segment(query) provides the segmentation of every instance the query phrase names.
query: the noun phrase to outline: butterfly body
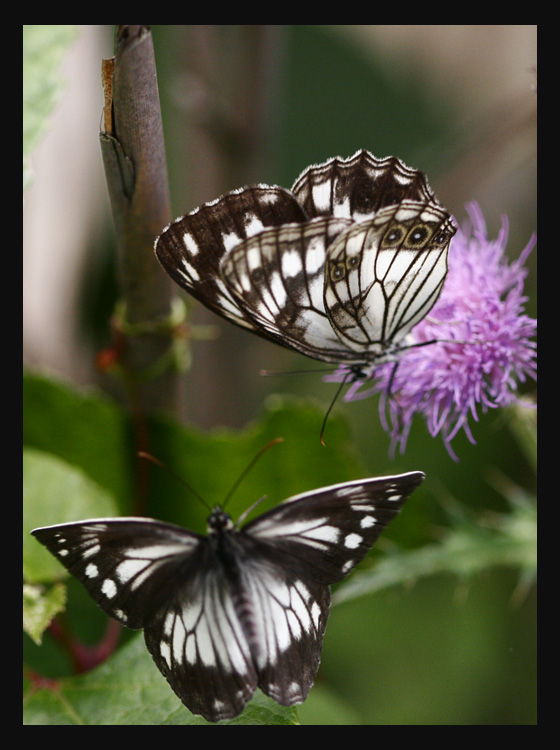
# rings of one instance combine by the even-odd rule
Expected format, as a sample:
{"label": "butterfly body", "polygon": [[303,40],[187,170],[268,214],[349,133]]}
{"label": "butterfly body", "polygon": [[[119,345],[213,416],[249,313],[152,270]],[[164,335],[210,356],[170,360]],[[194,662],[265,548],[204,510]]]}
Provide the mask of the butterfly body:
{"label": "butterfly body", "polygon": [[261,185],[244,188],[204,205],[169,225],[155,243],[155,252],[165,270],[180,285],[209,308],[243,328],[319,361],[350,366],[357,374],[396,357],[412,327],[433,307],[446,277],[448,247],[456,229],[450,216],[438,202],[422,172],[409,168],[395,157],[379,159],[364,150],[347,159],[335,158],[305,170],[291,189]]}
{"label": "butterfly body", "polygon": [[147,649],[174,691],[190,710],[212,721],[232,718],[241,712],[258,687],[280,704],[291,705],[304,701],[312,685],[318,668],[331,599],[330,585],[343,579],[363,559],[387,524],[396,516],[408,496],[424,479],[422,472],[361,480],[335,485],[292,497],[239,528],[219,506],[210,513],[206,537],[168,523],[142,518],[95,519],[35,529],[32,533],[85,587],[102,609],[131,628],[143,628]]}

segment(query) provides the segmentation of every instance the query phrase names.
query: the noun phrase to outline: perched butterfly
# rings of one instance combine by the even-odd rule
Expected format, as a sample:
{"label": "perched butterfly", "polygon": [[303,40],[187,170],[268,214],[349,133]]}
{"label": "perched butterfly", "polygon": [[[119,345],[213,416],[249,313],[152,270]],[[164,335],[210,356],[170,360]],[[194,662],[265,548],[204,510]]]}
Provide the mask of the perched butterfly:
{"label": "perched butterfly", "polygon": [[358,480],[296,495],[239,528],[220,506],[209,515],[207,537],[174,525],[144,518],[95,519],[35,529],[32,533],[84,586],[103,610],[132,629],[143,628],[147,648],[171,687],[190,711],[213,722],[238,716],[258,688],[282,705],[293,705],[305,700],[317,673],[330,603],[330,585],[343,579],[366,554],[412,492],[424,480],[424,473],[413,472],[402,475]]}
{"label": "perched butterfly", "polygon": [[449,245],[456,229],[450,216],[438,202],[422,172],[408,168],[396,157],[378,159],[363,149],[347,159],[335,158],[305,170],[291,189],[261,185],[240,189],[204,205],[170,224],[156,241],[155,252],[165,270],[179,284],[210,309],[242,327],[313,358],[333,364],[348,365],[355,377],[365,377],[377,364],[394,359],[410,329],[426,315],[436,301],[445,280]]}

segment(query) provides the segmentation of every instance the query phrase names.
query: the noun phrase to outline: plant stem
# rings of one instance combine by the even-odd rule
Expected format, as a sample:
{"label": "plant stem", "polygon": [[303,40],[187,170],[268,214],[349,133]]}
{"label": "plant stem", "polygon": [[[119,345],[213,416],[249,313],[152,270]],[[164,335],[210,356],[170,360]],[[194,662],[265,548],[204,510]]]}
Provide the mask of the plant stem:
{"label": "plant stem", "polygon": [[151,32],[147,26],[118,26],[115,57],[103,63],[103,80],[105,95],[104,130],[99,134],[115,228],[117,244],[120,294],[124,305],[122,364],[134,393],[133,401],[143,413],[164,407],[173,408],[177,392],[177,376],[170,368],[153,378],[143,378],[164,355],[172,344],[172,331],[159,323],[167,319],[171,311],[171,286],[158,264],[153,249],[154,240],[170,220],[170,204],[159,97]]}

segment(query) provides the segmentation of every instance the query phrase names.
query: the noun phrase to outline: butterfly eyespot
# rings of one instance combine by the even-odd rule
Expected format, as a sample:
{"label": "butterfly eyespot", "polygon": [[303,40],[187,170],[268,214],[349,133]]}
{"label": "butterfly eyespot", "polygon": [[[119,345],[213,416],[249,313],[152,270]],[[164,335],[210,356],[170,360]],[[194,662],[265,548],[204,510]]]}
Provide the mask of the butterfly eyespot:
{"label": "butterfly eyespot", "polygon": [[437,245],[442,245],[446,243],[450,238],[448,232],[444,230],[440,230],[434,235],[432,239],[432,244]]}
{"label": "butterfly eyespot", "polygon": [[382,246],[387,247],[396,245],[400,243],[404,237],[404,231],[403,227],[399,226],[393,226],[388,229],[382,241]]}
{"label": "butterfly eyespot", "polygon": [[432,231],[428,225],[424,224],[417,224],[412,227],[407,236],[406,244],[411,247],[416,247],[423,246],[429,239]]}
{"label": "butterfly eyespot", "polygon": [[[305,169],[290,189],[260,184],[238,189],[209,202],[171,223],[156,240],[156,256],[172,279],[215,313],[251,333],[317,360],[358,368],[368,377],[373,363],[385,358],[396,359],[396,347],[435,304],[447,273],[446,253],[456,228],[450,214],[439,204],[423,173],[409,167],[396,157],[379,158],[362,149],[347,159],[336,157]],[[428,262],[417,262],[416,255],[428,256]]]}
{"label": "butterfly eyespot", "polygon": [[338,262],[336,263],[332,263],[330,267],[330,277],[331,281],[336,282],[340,281],[344,279],[346,275],[346,267],[344,262]]}

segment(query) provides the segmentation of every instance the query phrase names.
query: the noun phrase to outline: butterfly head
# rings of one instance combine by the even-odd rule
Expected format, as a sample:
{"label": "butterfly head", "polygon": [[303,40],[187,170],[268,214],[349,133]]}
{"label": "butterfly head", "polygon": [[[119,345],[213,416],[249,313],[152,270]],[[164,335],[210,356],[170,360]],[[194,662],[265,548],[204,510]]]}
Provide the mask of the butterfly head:
{"label": "butterfly head", "polygon": [[231,518],[220,506],[215,506],[210,515],[207,522],[207,532],[208,536],[216,535],[226,531],[232,531],[235,527]]}

